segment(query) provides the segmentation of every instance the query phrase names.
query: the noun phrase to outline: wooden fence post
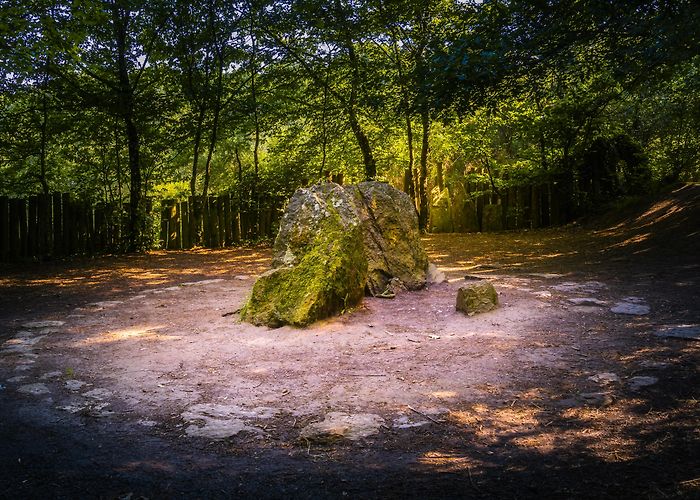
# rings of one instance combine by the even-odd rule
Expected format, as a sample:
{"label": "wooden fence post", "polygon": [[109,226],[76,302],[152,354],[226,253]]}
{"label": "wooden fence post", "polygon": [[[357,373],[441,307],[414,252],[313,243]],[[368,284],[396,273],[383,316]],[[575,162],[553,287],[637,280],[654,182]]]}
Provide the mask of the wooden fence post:
{"label": "wooden fence post", "polygon": [[167,249],[181,249],[179,220],[178,205],[176,200],[169,200],[168,205],[169,216],[168,221],[168,242]]}
{"label": "wooden fence post", "polygon": [[53,220],[52,229],[53,233],[52,238],[53,242],[52,253],[54,255],[62,255],[63,251],[63,240],[62,236],[63,226],[63,214],[61,202],[61,194],[55,191],[52,195]]}
{"label": "wooden fence post", "polygon": [[225,223],[224,204],[224,200],[222,196],[216,196],[216,203],[218,227],[218,233],[217,237],[218,241],[217,247],[221,247],[225,246]]}
{"label": "wooden fence post", "polygon": [[69,255],[73,253],[75,249],[75,237],[74,230],[73,209],[69,194],[63,192],[62,197],[63,221],[63,232],[62,236],[63,246],[63,255]]}
{"label": "wooden fence post", "polygon": [[4,196],[0,196],[0,261],[8,261],[10,257],[10,231],[9,208],[9,198]]}
{"label": "wooden fence post", "polygon": [[219,224],[217,208],[216,198],[212,196],[208,197],[209,215],[209,248],[217,248],[219,245]]}
{"label": "wooden fence post", "polygon": [[550,207],[549,190],[550,186],[547,184],[540,184],[541,206],[541,223],[542,227],[548,227],[551,225],[550,212]]}
{"label": "wooden fence post", "polygon": [[27,204],[27,240],[25,257],[32,257],[37,256],[40,252],[39,237],[38,214],[38,197],[35,195],[28,197]]}
{"label": "wooden fence post", "polygon": [[179,205],[179,210],[182,230],[181,234],[182,246],[183,249],[188,249],[192,247],[191,236],[190,232],[191,228],[189,205],[188,201],[182,201]]}
{"label": "wooden fence post", "polygon": [[225,193],[223,196],[224,210],[224,246],[231,246],[233,243],[233,223],[231,201],[231,197],[229,193]]}
{"label": "wooden fence post", "polygon": [[531,221],[530,228],[535,229],[541,227],[541,216],[540,212],[541,208],[541,204],[540,200],[541,194],[539,187],[539,185],[532,185],[531,188]]}

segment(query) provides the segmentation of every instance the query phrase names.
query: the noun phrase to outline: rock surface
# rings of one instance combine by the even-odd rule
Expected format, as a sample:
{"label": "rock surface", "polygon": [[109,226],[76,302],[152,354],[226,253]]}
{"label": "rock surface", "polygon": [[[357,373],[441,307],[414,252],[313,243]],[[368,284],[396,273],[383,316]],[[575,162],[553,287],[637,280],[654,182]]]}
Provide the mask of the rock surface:
{"label": "rock surface", "polygon": [[406,289],[413,290],[423,288],[426,283],[428,267],[428,259],[420,239],[416,212],[408,195],[385,183],[375,182],[364,182],[357,185],[347,187],[346,190],[352,194],[361,223],[365,249],[368,265],[367,291],[374,296],[384,293],[392,278],[398,278]]}
{"label": "rock surface", "polygon": [[315,442],[328,443],[343,439],[355,441],[369,436],[378,433],[380,428],[384,423],[384,419],[378,415],[372,414],[358,414],[352,415],[340,412],[331,412],[326,415],[323,421],[310,424],[301,431],[300,438]]}
{"label": "rock surface", "polygon": [[359,218],[356,213],[352,199],[343,188],[335,184],[329,183],[298,190],[290,201],[274,246],[273,269],[262,275],[255,283],[250,297],[241,312],[241,318],[254,324],[278,327],[285,324],[304,326],[358,304],[362,300],[367,274],[367,261],[364,250]]}
{"label": "rock surface", "polygon": [[389,297],[402,289],[418,289],[426,284],[428,260],[419,237],[417,216],[408,195],[386,184],[377,182],[366,182],[344,188],[336,184],[327,183],[298,190],[290,200],[274,245],[272,269],[258,279],[241,313],[241,318],[254,324],[278,327],[283,325],[304,326],[357,305],[362,300],[365,290],[371,295]]}
{"label": "rock surface", "polygon": [[480,281],[458,288],[456,309],[469,315],[472,315],[493,310],[498,307],[498,296],[496,291],[492,284],[488,281]]}

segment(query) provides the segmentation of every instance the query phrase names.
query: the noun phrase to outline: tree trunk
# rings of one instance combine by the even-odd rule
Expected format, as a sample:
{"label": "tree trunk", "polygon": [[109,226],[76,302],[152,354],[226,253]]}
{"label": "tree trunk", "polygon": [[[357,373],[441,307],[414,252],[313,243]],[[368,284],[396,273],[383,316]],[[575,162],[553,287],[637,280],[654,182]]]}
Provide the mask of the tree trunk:
{"label": "tree trunk", "polygon": [[365,180],[373,180],[376,176],[376,161],[373,156],[371,147],[369,141],[360,124],[357,115],[355,107],[356,107],[357,93],[360,82],[359,63],[352,39],[347,35],[345,41],[352,70],[351,90],[349,99],[347,105],[348,116],[351,128],[356,138],[362,154],[365,171]]}
{"label": "tree trunk", "polygon": [[48,139],[48,98],[46,92],[47,82],[48,76],[45,74],[42,86],[42,111],[40,157],[40,172],[39,179],[44,195],[49,195],[49,188],[47,180],[47,168],[46,163]]}
{"label": "tree trunk", "polygon": [[430,114],[426,108],[421,111],[422,135],[422,142],[420,162],[419,194],[419,229],[426,232],[428,223],[428,209],[427,186],[427,163],[429,148]]}
{"label": "tree trunk", "polygon": [[112,4],[112,13],[117,55],[118,100],[119,114],[124,123],[125,127],[129,158],[130,186],[130,196],[127,252],[142,250],[144,246],[145,218],[145,210],[141,193],[142,185],[140,162],[140,136],[134,118],[134,91],[129,77],[127,55],[127,32],[130,13],[116,4]]}
{"label": "tree trunk", "polygon": [[257,98],[257,87],[256,83],[257,69],[256,65],[257,47],[257,42],[254,29],[255,24],[254,19],[253,7],[251,2],[251,14],[250,35],[252,42],[251,61],[250,59],[251,71],[251,97],[253,105],[254,123],[254,137],[253,158],[254,172],[252,190],[252,199],[254,210],[255,236],[259,236],[260,209],[259,205],[258,192],[259,160],[260,128]]}

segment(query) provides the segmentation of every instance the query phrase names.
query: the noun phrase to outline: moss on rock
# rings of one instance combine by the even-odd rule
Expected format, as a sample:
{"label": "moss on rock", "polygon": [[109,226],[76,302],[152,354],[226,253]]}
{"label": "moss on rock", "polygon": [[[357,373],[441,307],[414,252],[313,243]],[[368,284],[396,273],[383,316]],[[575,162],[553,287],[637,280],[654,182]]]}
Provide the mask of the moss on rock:
{"label": "moss on rock", "polygon": [[[287,255],[288,264],[276,268],[264,274],[256,281],[251,294],[241,313],[241,318],[254,324],[275,327],[284,325],[305,326],[317,320],[333,315],[357,304],[362,300],[367,274],[367,265],[359,223],[350,221],[340,213],[333,203],[323,203],[324,197],[315,192],[312,198],[320,201],[318,210],[314,204],[310,210],[302,209],[309,217],[302,217],[286,227],[290,231],[296,231],[295,245],[281,244],[275,249],[277,257]],[[338,193],[331,190],[322,191],[331,198],[337,198]]]}

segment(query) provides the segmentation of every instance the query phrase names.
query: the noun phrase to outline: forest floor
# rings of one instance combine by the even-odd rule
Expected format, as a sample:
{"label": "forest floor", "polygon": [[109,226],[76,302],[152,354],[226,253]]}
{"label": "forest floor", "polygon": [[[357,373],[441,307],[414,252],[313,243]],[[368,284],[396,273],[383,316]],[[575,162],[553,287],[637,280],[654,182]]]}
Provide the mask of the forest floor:
{"label": "forest floor", "polygon": [[[650,204],[624,210],[591,224],[539,231],[429,235],[424,241],[431,259],[449,280],[393,299],[367,298],[360,308],[304,329],[269,329],[240,323],[236,314],[257,276],[269,267],[271,251],[261,247],[213,251],[165,252],[0,267],[0,498],[137,498],[322,497],[700,498],[700,186],[685,186]],[[457,290],[466,278],[490,278],[499,293],[499,309],[469,318],[454,310]],[[347,428],[351,439],[329,440],[315,432],[320,423]]]}

